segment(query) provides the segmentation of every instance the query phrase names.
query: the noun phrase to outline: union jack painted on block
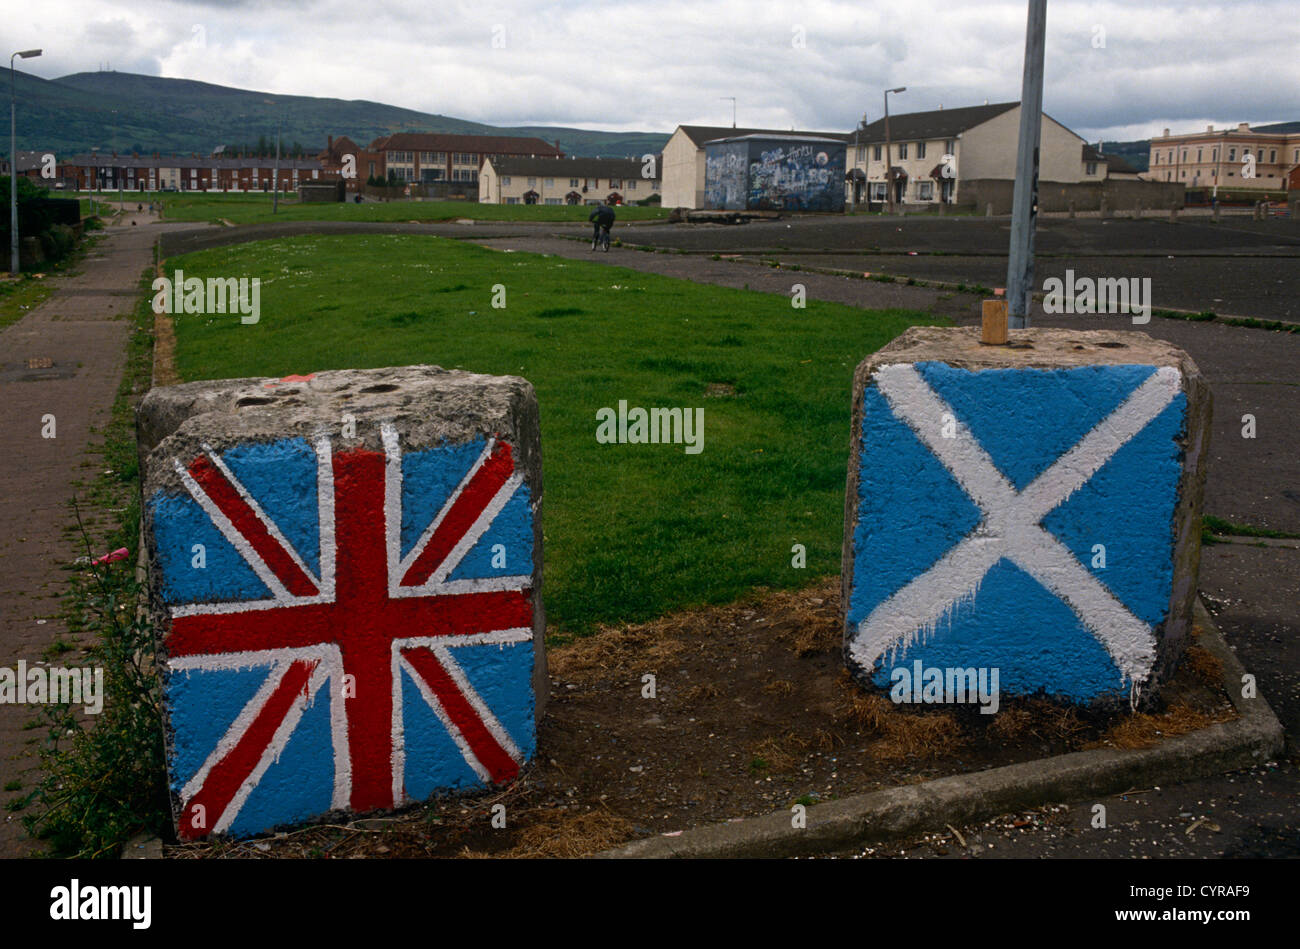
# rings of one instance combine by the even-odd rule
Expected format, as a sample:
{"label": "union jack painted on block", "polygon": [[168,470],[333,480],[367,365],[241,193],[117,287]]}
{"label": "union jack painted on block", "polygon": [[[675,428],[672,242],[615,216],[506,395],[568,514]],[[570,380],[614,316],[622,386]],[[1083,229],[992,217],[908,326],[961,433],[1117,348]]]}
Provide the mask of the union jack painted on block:
{"label": "union jack painted on block", "polygon": [[169,769],[179,802],[178,832],[185,839],[221,831],[244,836],[339,809],[360,812],[388,808],[441,791],[502,783],[514,778],[535,747],[533,712],[533,510],[509,443],[489,438],[402,454],[395,429],[383,427],[384,453],[358,449],[333,453],[328,437],[242,444],[174,464],[186,495],[156,494],[150,502],[156,556],[162,572],[162,595],[170,611],[166,700],[172,735]]}

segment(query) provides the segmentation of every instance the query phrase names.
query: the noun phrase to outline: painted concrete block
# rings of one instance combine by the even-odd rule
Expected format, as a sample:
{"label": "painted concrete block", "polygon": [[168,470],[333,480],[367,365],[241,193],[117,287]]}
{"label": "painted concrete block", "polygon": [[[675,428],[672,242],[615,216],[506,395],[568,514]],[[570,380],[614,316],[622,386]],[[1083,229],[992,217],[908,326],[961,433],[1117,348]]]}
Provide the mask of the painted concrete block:
{"label": "painted concrete block", "polygon": [[1002,695],[1042,693],[1084,703],[1148,698],[1177,662],[1189,634],[1199,557],[1200,516],[1211,408],[1210,392],[1193,361],[1179,349],[1141,333],[1044,329],[1012,331],[1010,346],[981,346],[978,329],[913,328],[859,365],[855,375],[843,562],[843,597],[846,663],[860,684],[887,689],[904,678],[894,670],[996,669]]}
{"label": "painted concrete block", "polygon": [[168,769],[178,835],[187,840],[215,833],[246,836],[340,812],[359,813],[395,808],[407,802],[510,782],[534,753],[546,682],[543,645],[540,434],[535,393],[526,380],[420,367],[321,373],[305,378],[229,380],[153,389],[141,403],[138,418],[151,605],[162,654]]}

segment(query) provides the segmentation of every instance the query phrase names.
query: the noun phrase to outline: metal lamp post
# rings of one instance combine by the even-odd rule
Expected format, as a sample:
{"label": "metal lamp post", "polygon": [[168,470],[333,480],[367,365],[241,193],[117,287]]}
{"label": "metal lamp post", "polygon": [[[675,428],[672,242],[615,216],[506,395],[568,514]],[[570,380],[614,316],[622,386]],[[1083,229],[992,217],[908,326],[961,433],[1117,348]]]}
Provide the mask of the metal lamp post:
{"label": "metal lamp post", "polygon": [[1034,281],[1034,248],[1038,197],[1039,155],[1042,108],[1046,13],[1047,0],[1029,0],[1026,45],[1023,74],[1016,176],[1014,187],[1006,298],[1008,306],[1008,327],[1020,329],[1027,328]]}
{"label": "metal lamp post", "polygon": [[16,276],[19,272],[19,242],[17,200],[17,180],[16,125],[16,83],[14,65],[14,58],[33,58],[41,55],[41,48],[13,53],[10,58],[11,78],[11,175],[11,199],[10,232],[11,255],[10,272]]}
{"label": "metal lamp post", "polygon": [[894,212],[894,196],[890,129],[889,124],[888,95],[892,93],[901,93],[906,91],[906,87],[897,87],[897,88],[885,90],[884,95],[885,156],[888,211],[891,216]]}

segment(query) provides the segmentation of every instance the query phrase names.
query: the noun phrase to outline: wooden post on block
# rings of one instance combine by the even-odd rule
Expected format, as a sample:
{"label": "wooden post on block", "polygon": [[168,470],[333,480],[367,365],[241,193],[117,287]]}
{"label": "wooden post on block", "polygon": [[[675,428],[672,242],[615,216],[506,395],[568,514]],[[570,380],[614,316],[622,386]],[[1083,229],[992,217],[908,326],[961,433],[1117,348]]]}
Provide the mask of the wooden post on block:
{"label": "wooden post on block", "polygon": [[981,343],[988,345],[1005,345],[1008,341],[1008,302],[1004,299],[999,300],[984,300],[982,306],[982,332]]}

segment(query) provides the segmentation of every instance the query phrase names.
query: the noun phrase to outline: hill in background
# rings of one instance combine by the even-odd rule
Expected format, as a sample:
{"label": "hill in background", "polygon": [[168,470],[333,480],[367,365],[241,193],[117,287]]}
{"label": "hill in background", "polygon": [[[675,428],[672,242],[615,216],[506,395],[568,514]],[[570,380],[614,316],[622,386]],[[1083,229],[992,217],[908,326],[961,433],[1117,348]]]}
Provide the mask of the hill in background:
{"label": "hill in background", "polygon": [[309,155],[325,148],[328,136],[347,135],[363,146],[381,135],[404,131],[534,136],[559,145],[566,153],[581,156],[625,157],[660,152],[669,135],[662,133],[621,133],[546,126],[500,127],[363,100],[276,95],[194,81],[108,71],[79,73],[49,81],[17,72],[18,149],[50,149],[56,153],[100,150],[207,154],[222,144],[255,144],[263,137],[273,143],[278,119],[283,117],[282,144],[287,151],[297,141]]}

